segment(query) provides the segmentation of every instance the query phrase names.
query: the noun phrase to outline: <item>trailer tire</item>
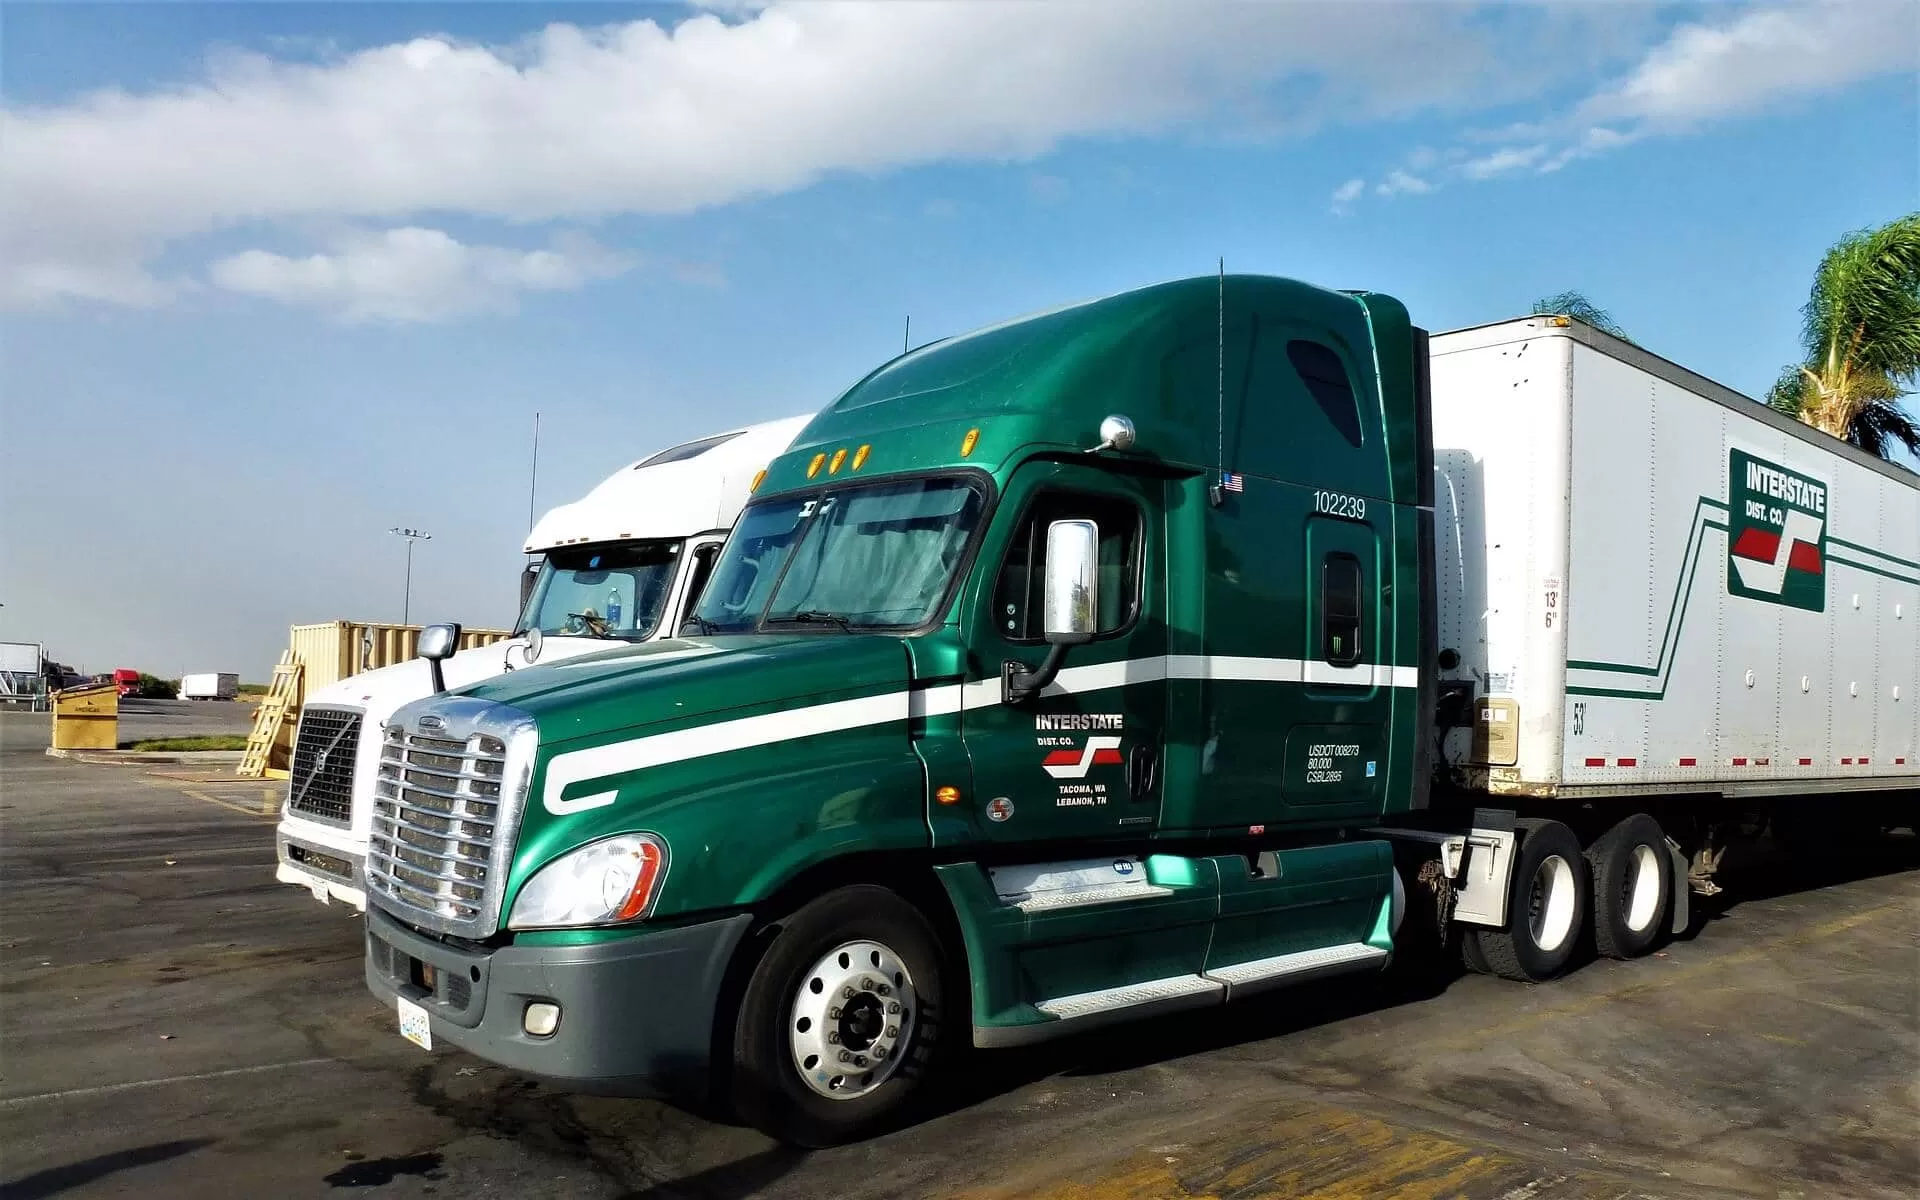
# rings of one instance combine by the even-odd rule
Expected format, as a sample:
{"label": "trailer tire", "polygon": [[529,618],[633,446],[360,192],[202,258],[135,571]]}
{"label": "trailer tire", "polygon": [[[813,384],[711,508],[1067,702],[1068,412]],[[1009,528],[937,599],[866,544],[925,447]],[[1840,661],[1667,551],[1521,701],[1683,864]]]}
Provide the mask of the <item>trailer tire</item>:
{"label": "trailer tire", "polygon": [[1515,860],[1505,929],[1473,929],[1467,936],[1476,942],[1475,952],[1491,974],[1522,982],[1546,982],[1564,972],[1572,960],[1588,915],[1589,890],[1587,864],[1576,835],[1560,821],[1522,818],[1514,826],[1521,836]]}
{"label": "trailer tire", "polygon": [[[926,919],[896,892],[876,885],[842,887],[816,898],[782,921],[748,980],[734,1027],[730,1096],[738,1117],[786,1145],[819,1148],[863,1138],[893,1126],[910,1112],[951,1039],[943,1019],[949,1006],[939,936]],[[842,1066],[833,1061],[843,1054],[862,1055]],[[862,1054],[876,1048],[885,1051],[885,1059]],[[802,1064],[810,1058],[818,1064],[810,1071]]]}
{"label": "trailer tire", "polygon": [[1647,814],[1635,814],[1620,821],[1593,843],[1586,852],[1592,882],[1594,943],[1599,955],[1622,960],[1642,956],[1658,945],[1669,919],[1676,882],[1665,836],[1657,822]]}

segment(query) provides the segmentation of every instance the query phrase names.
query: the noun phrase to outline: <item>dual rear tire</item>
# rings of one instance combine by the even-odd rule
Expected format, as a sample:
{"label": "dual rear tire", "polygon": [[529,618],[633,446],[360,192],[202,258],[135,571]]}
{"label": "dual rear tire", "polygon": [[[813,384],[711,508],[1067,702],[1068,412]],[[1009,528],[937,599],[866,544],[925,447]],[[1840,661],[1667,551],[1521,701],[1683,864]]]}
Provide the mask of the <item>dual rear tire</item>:
{"label": "dual rear tire", "polygon": [[1664,836],[1653,818],[1638,813],[1619,822],[1584,850],[1572,829],[1558,821],[1525,818],[1515,823],[1519,837],[1504,928],[1469,928],[1462,933],[1462,958],[1470,970],[1525,982],[1544,982],[1564,973],[1572,964],[1590,924],[1594,949],[1603,956],[1626,960],[1646,953],[1659,943],[1671,912],[1675,874]]}

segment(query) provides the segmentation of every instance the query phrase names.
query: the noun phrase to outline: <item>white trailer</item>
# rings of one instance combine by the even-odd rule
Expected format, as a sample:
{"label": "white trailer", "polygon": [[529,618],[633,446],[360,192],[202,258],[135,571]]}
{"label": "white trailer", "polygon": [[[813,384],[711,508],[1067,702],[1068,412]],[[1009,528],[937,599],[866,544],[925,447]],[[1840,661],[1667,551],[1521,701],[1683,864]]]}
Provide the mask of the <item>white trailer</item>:
{"label": "white trailer", "polygon": [[[728,431],[670,447],[622,467],[581,499],[546,513],[525,540],[523,551],[544,556],[511,640],[461,652],[443,663],[446,684],[455,689],[513,670],[545,665],[628,641],[651,641],[675,636],[699,595],[720,548],[768,462],[783,452],[811,417],[797,416]],[[295,737],[287,797],[277,836],[278,880],[306,888],[322,903],[337,899],[364,910],[363,876],[380,748],[377,732],[397,708],[434,692],[428,662],[418,659],[350,676],[306,695]]]}
{"label": "white trailer", "polygon": [[1632,345],[1562,318],[1526,318],[1431,338],[1440,645],[1459,659],[1441,678],[1473,687],[1472,723],[1447,735],[1447,758],[1495,795],[1574,799],[1660,794],[1793,795],[1920,787],[1920,478]]}
{"label": "white trailer", "polygon": [[1434,600],[1440,766],[1427,810],[1378,831],[1406,845],[1414,877],[1431,888],[1443,935],[1456,924],[1469,968],[1537,982],[1564,971],[1583,927],[1601,953],[1622,959],[1646,953],[1689,919],[1688,892],[1713,895],[1719,856],[1734,838],[1767,827],[1787,851],[1830,852],[1920,820],[1920,611],[1920,478],[1640,348],[1565,318],[1544,315],[1430,336],[1427,362],[1434,464]]}
{"label": "white trailer", "polygon": [[196,673],[182,676],[177,698],[187,700],[233,700],[238,694],[239,679],[236,673]]}
{"label": "white trailer", "polygon": [[46,688],[43,670],[43,647],[41,643],[13,642],[0,642],[0,703],[37,703],[44,695]]}

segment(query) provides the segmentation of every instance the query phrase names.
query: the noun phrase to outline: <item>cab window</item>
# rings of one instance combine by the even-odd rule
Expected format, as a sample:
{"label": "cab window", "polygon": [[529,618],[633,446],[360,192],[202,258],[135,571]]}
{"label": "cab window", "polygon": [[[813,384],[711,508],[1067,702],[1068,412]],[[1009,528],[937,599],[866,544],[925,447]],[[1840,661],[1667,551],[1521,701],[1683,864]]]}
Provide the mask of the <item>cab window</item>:
{"label": "cab window", "polygon": [[1040,642],[1043,638],[1044,558],[1048,527],[1053,521],[1071,519],[1094,520],[1100,531],[1099,558],[1099,610],[1096,637],[1116,633],[1131,623],[1138,607],[1141,518],[1137,507],[1124,499],[1049,491],[1032,501],[1010,545],[996,584],[993,611],[994,623],[1003,637],[1012,642]]}

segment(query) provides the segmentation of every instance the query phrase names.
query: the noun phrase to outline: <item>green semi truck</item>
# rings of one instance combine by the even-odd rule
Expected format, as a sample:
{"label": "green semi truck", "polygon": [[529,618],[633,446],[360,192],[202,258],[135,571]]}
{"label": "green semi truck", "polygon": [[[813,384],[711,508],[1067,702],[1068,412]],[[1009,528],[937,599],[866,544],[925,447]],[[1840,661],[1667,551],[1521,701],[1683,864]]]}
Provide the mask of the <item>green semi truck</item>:
{"label": "green semi truck", "polygon": [[[446,1043],[572,1089],[715,1101],[786,1142],[821,1146],[895,1123],[957,1057],[1348,972],[1378,971],[1408,945],[1443,946],[1477,970],[1538,982],[1568,970],[1584,944],[1630,959],[1686,921],[1688,875],[1705,892],[1726,831],[1815,795],[1835,824],[1900,822],[1915,783],[1915,622],[1900,620],[1920,589],[1919,491],[1896,473],[1673,364],[1564,318],[1535,317],[1429,338],[1389,296],[1232,275],[1177,281],[1040,314],[920,348],[878,368],[821,411],[758,483],[682,636],[514,672],[402,707],[384,728],[367,878],[366,981],[420,1046]],[[1794,705],[1861,704],[1865,731],[1793,725]]]}

